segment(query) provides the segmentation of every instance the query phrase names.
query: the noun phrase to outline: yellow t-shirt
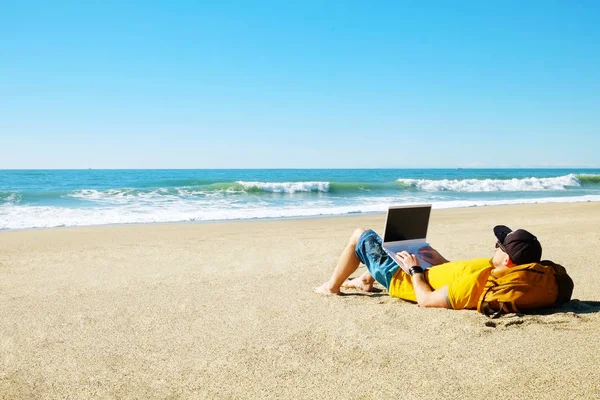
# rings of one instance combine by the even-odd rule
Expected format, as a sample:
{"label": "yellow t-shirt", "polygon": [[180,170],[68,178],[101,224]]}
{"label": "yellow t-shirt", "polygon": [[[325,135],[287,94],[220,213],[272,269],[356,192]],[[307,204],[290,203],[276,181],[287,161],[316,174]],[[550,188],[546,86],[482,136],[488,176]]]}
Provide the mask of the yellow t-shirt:
{"label": "yellow t-shirt", "polygon": [[[480,258],[478,259],[455,261],[432,267],[425,271],[426,278],[430,285],[435,290],[448,285],[448,296],[450,304],[453,309],[469,309],[476,308],[478,300],[482,292],[486,282],[493,267],[489,258]],[[391,280],[389,290],[390,296],[416,302],[416,298],[410,275],[406,274],[402,269],[399,269]]]}

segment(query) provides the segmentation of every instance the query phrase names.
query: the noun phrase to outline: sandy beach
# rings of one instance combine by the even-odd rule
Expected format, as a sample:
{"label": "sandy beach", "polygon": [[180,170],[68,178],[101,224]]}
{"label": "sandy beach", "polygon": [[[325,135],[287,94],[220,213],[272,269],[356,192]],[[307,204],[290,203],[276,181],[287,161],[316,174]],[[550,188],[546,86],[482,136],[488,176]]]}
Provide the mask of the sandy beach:
{"label": "sandy beach", "polygon": [[384,215],[188,224],[105,226],[0,232],[0,399],[108,398],[373,399],[391,398],[406,399],[587,399],[600,398],[598,371],[600,362],[600,203],[567,203],[433,210],[428,241],[450,260],[491,256],[495,239],[491,230],[496,223],[528,229],[538,236],[544,247],[543,257],[564,265],[575,282],[574,301],[559,309],[539,315],[508,316],[492,321],[475,311],[427,309],[378,293],[347,292],[345,296],[327,297],[314,294],[312,289],[327,280],[347,239],[355,227],[383,229]]}

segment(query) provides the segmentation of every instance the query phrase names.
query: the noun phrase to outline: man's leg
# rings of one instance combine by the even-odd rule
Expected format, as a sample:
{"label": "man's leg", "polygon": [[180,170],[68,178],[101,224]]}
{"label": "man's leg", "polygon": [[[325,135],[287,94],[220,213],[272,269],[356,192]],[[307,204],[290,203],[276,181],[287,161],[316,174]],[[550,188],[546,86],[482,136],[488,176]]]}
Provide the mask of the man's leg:
{"label": "man's leg", "polygon": [[355,250],[360,237],[365,230],[359,228],[354,231],[340,257],[330,279],[322,285],[316,288],[314,292],[327,295],[336,295],[340,294],[340,287],[353,272],[357,269],[360,264],[360,261],[356,255]]}
{"label": "man's leg", "polygon": [[360,276],[351,280],[345,281],[341,286],[345,288],[349,288],[356,289],[366,292],[380,292],[382,289],[375,289],[374,286],[375,279],[372,276],[368,270]]}

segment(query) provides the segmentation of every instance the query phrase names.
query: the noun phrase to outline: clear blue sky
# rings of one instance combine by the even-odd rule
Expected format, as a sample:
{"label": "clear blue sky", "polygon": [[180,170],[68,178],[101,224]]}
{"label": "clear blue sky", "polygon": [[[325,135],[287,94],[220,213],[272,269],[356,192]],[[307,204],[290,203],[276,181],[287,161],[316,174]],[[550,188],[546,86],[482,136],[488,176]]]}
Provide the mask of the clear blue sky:
{"label": "clear blue sky", "polygon": [[35,2],[25,1],[0,1],[0,168],[232,168],[439,167],[600,166],[600,3],[596,1],[311,1],[199,2],[193,1],[133,2],[111,1]]}

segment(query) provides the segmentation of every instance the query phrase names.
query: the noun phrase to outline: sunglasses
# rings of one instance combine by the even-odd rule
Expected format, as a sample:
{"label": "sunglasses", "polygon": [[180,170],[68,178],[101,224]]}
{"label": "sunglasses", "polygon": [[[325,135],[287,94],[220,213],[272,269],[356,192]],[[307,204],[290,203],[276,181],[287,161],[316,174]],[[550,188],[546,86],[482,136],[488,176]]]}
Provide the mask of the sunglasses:
{"label": "sunglasses", "polygon": [[503,252],[507,253],[506,249],[503,244],[498,241],[497,241],[495,245],[495,248],[500,248]]}

